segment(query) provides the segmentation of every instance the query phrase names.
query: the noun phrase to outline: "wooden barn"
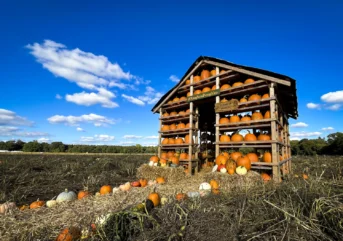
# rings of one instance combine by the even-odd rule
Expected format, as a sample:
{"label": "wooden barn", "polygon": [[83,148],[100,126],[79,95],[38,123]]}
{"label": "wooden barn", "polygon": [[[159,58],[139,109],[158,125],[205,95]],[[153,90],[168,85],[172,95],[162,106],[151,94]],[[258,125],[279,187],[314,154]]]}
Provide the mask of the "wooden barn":
{"label": "wooden barn", "polygon": [[297,107],[296,84],[295,80],[287,76],[256,68],[236,64],[220,59],[201,55],[189,68],[179,82],[160,99],[152,109],[153,114],[158,112],[160,124],[158,146],[158,157],[172,156],[178,152],[179,164],[184,166],[189,174],[196,172],[202,167],[214,161],[223,152],[240,152],[244,156],[248,155],[250,159],[251,170],[268,173],[276,181],[280,181],[283,176],[291,171],[291,155],[289,133],[289,118],[297,119],[298,115]]}

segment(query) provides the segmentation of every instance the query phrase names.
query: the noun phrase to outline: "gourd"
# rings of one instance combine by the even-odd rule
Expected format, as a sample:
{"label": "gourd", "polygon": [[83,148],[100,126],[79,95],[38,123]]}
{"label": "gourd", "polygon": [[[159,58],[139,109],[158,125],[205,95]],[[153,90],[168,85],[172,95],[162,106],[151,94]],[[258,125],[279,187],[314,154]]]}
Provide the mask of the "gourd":
{"label": "gourd", "polygon": [[243,175],[247,174],[247,169],[243,166],[238,166],[236,169],[236,173],[239,175]]}
{"label": "gourd", "polygon": [[160,195],[154,190],[153,192],[149,194],[148,199],[152,201],[154,205],[154,207],[155,207],[159,205],[161,201]]}
{"label": "gourd", "polygon": [[237,166],[244,166],[248,172],[251,168],[251,163],[250,159],[246,156],[242,156],[238,158],[237,161]]}
{"label": "gourd", "polygon": [[227,169],[224,167],[225,168],[221,168],[220,171],[222,173],[227,173]]}
{"label": "gourd", "polygon": [[200,197],[200,193],[195,191],[191,191],[187,193],[187,196],[190,198],[199,198]]}
{"label": "gourd", "polygon": [[139,181],[141,185],[141,187],[146,187],[148,182],[147,179],[141,178]]}
{"label": "gourd", "polygon": [[211,187],[210,183],[206,182],[204,182],[200,184],[199,188],[200,192],[201,190],[210,191],[212,187]]}
{"label": "gourd", "polygon": [[164,197],[162,197],[161,200],[161,204],[162,206],[168,203],[168,198]]}
{"label": "gourd", "polygon": [[49,208],[53,207],[57,205],[57,201],[55,200],[49,200],[46,202],[46,206]]}
{"label": "gourd", "polygon": [[233,160],[231,159],[227,161],[226,166],[227,172],[231,175],[233,175],[235,172],[236,166],[236,162]]}
{"label": "gourd", "polygon": [[126,182],[126,183],[119,186],[119,189],[122,191],[129,191],[131,188],[131,186],[130,182]]}
{"label": "gourd", "polygon": [[15,202],[7,202],[0,205],[0,214],[5,214],[11,210],[13,210],[17,208]]}
{"label": "gourd", "polygon": [[212,179],[210,182],[211,188],[214,189],[218,189],[219,188],[219,184],[216,180]]}
{"label": "gourd", "polygon": [[68,201],[72,201],[77,199],[77,197],[76,193],[72,191],[68,191],[68,189],[65,189],[65,191],[61,193],[57,196],[56,200],[58,203],[61,202]]}
{"label": "gourd", "polygon": [[100,190],[100,194],[103,195],[111,193],[112,189],[113,188],[109,185],[105,185],[101,187]]}
{"label": "gourd", "polygon": [[218,164],[217,171],[219,172],[222,170],[220,169],[226,168],[225,164],[220,164],[219,166]]}
{"label": "gourd", "polygon": [[159,177],[156,178],[156,182],[159,184],[164,184],[165,182],[165,181],[164,177],[159,176]]}
{"label": "gourd", "polygon": [[32,202],[30,205],[30,209],[40,208],[41,207],[45,205],[45,201],[40,201],[42,200],[37,199],[37,201]]}
{"label": "gourd", "polygon": [[112,190],[113,195],[114,194],[120,191],[120,188],[118,187],[114,187]]}
{"label": "gourd", "polygon": [[79,228],[75,227],[69,227],[71,228],[66,228],[61,231],[57,237],[55,241],[73,241],[78,240],[81,236],[81,230]]}

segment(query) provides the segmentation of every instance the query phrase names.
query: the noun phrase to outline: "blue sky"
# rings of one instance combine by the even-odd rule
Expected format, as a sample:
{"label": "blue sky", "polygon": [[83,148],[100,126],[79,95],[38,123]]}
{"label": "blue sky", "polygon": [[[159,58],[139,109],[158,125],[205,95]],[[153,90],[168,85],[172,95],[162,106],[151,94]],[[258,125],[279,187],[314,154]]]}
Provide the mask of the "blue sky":
{"label": "blue sky", "polygon": [[342,1],[262,1],[234,1],[195,1],[143,1],[29,1],[8,1],[0,8],[0,27],[3,33],[1,38],[0,73],[1,88],[0,101],[0,140],[21,139],[27,141],[36,139],[42,141],[61,141],[65,143],[104,144],[129,144],[138,143],[146,145],[157,143],[158,116],[150,111],[154,103],[176,83],[171,80],[171,76],[181,77],[198,56],[205,55],[221,58],[239,64],[261,68],[287,75],[297,80],[297,90],[299,106],[299,120],[291,120],[292,139],[324,137],[334,131],[343,131],[342,124],[343,86],[341,78],[343,32]]}

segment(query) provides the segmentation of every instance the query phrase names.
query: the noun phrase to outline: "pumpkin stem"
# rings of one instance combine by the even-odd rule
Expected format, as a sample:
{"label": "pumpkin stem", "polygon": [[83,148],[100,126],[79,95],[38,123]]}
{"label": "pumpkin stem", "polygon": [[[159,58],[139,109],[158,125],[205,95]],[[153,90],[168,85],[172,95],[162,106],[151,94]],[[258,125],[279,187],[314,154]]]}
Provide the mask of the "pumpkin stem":
{"label": "pumpkin stem", "polygon": [[65,192],[68,192],[68,189],[66,187]]}

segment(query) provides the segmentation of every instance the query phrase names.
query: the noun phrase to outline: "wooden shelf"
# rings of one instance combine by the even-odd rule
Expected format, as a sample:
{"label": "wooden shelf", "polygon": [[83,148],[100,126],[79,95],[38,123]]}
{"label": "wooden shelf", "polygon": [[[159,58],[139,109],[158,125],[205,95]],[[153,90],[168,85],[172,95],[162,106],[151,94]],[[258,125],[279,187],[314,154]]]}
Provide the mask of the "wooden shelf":
{"label": "wooden shelf", "polygon": [[[188,134],[189,132],[190,129],[191,131],[191,128],[183,128],[185,129],[180,129],[165,131],[160,131],[157,133],[161,133],[163,135],[173,135],[184,134],[182,133]],[[194,131],[199,131],[195,128],[192,129]]]}
{"label": "wooden shelf", "polygon": [[[185,120],[189,120],[189,118],[191,114],[189,113],[188,113],[184,115],[178,115],[166,117],[159,118],[159,120],[161,120],[165,123],[180,121]],[[198,116],[194,113],[192,113],[193,117],[197,117]]]}
{"label": "wooden shelf", "polygon": [[262,90],[262,89],[266,89],[267,90],[266,93],[269,93],[268,86],[268,85],[265,81],[261,80],[258,80],[253,83],[247,84],[245,84],[241,86],[236,87],[232,87],[230,88],[225,90],[221,90],[220,96],[222,97],[231,96],[235,96],[240,94],[244,94],[245,95],[249,93],[255,93]]}
{"label": "wooden shelf", "polygon": [[[189,162],[189,160],[187,159],[179,159],[179,162]],[[191,162],[197,162],[200,160],[198,159],[192,159]]]}
{"label": "wooden shelf", "polygon": [[165,110],[177,109],[182,107],[189,106],[189,102],[185,101],[182,101],[180,102],[169,104],[162,105],[164,106],[162,108]]}
{"label": "wooden shelf", "polygon": [[[159,146],[163,149],[170,149],[183,148],[185,149],[190,148],[188,147],[192,145],[187,143],[186,143],[184,144],[175,144],[167,145],[169,144],[165,145],[161,145]],[[193,146],[195,146],[198,144],[193,144]]]}
{"label": "wooden shelf", "polygon": [[214,125],[217,127],[218,126],[220,130],[230,130],[243,129],[247,129],[269,127],[271,126],[271,121],[275,120],[273,119],[265,119],[261,120],[254,120],[247,122],[228,123],[226,124],[218,124]]}
{"label": "wooden shelf", "polygon": [[[222,115],[237,113],[246,112],[251,111],[265,109],[269,107],[270,105],[270,100],[272,100],[275,98],[268,98],[266,99],[262,99],[258,101],[252,101],[241,103],[238,104],[238,109],[220,113],[218,114]],[[255,104],[259,102],[261,103],[259,104]]]}
{"label": "wooden shelf", "polygon": [[271,148],[271,145],[274,143],[281,145],[283,145],[283,144],[277,141],[252,141],[250,142],[244,141],[242,142],[216,142],[213,144],[218,144],[220,148],[241,148],[245,147],[262,148]]}

